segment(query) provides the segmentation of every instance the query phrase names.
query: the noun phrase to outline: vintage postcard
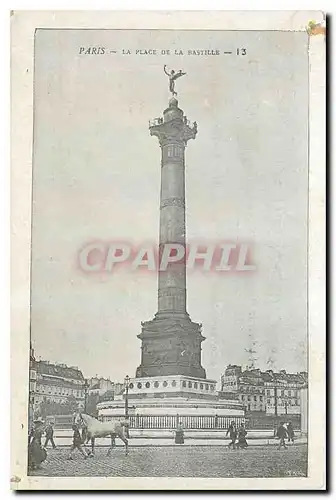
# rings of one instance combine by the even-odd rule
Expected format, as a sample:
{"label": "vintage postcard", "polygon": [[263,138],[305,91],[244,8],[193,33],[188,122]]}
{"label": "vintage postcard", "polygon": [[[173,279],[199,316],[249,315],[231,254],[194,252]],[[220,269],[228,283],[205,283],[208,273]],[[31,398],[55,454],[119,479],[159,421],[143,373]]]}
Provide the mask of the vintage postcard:
{"label": "vintage postcard", "polygon": [[12,489],[82,489],[325,490],[325,233],[325,62],[326,22],[322,12],[27,12],[11,12],[12,138]]}

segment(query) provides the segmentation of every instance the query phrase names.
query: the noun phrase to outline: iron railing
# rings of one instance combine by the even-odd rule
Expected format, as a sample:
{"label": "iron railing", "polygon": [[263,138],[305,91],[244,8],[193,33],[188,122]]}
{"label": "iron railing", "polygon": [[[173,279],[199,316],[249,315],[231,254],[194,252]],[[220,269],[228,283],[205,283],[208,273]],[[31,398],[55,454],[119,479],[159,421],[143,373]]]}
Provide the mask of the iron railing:
{"label": "iron railing", "polygon": [[[153,415],[131,415],[129,418],[129,425],[130,429],[167,429],[174,430],[179,424],[185,429],[227,429],[232,421],[238,426],[245,421],[244,417],[234,417],[198,415],[159,415],[161,416]],[[118,420],[123,418],[123,415],[111,417],[107,416],[103,417],[103,421]]]}

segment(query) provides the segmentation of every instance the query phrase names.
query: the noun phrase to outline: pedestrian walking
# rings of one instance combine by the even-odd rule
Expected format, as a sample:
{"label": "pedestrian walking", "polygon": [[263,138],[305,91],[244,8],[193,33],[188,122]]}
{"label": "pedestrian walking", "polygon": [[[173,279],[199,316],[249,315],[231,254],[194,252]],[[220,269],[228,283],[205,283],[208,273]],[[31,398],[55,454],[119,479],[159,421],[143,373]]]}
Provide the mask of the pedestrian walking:
{"label": "pedestrian walking", "polygon": [[282,446],[286,449],[287,449],[286,443],[285,442],[285,438],[288,437],[288,434],[284,424],[284,422],[280,422],[280,424],[277,430],[277,436],[280,440],[278,448],[280,450]]}
{"label": "pedestrian walking", "polygon": [[184,444],[184,432],[183,428],[181,424],[178,424],[175,433],[175,444]]}
{"label": "pedestrian walking", "polygon": [[45,430],[45,442],[44,447],[46,448],[50,440],[50,442],[54,450],[56,447],[53,437],[54,435],[53,423],[51,422],[49,422],[46,427]]}
{"label": "pedestrian walking", "polygon": [[82,446],[82,439],[80,431],[78,425],[74,423],[72,427],[74,432],[73,435],[73,442],[68,459],[71,460],[73,459],[72,455],[75,450],[77,449],[84,457],[84,458],[88,458],[89,455],[85,452]]}
{"label": "pedestrian walking", "polygon": [[248,448],[248,444],[246,440],[247,431],[246,430],[243,423],[242,423],[239,428],[238,431],[238,441],[237,448],[244,449]]}
{"label": "pedestrian walking", "polygon": [[44,430],[44,423],[41,418],[37,418],[34,422],[33,429],[30,436],[30,442],[28,448],[28,467],[31,469],[38,469],[43,461],[45,461],[47,454],[41,443],[42,437]]}
{"label": "pedestrian walking", "polygon": [[291,422],[289,422],[287,426],[287,428],[288,442],[292,442],[294,445],[294,439],[295,435],[294,433],[294,429]]}
{"label": "pedestrian walking", "polygon": [[231,441],[228,445],[228,448],[231,449],[231,445],[234,450],[236,449],[236,448],[237,432],[236,426],[234,421],[232,421],[226,433],[226,437],[229,433]]}

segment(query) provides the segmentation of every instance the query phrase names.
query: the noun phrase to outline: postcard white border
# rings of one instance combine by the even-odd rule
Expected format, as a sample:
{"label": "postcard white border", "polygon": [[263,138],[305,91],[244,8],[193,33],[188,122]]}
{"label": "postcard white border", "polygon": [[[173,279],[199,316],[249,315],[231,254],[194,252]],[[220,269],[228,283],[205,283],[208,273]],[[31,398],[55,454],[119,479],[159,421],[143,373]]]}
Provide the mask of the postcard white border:
{"label": "postcard white border", "polygon": [[325,314],[325,148],[326,131],[325,86],[325,38],[323,34],[309,36],[310,91],[309,118],[310,135],[309,198],[309,430],[308,478],[157,478],[35,477],[27,476],[27,426],[30,318],[30,254],[33,106],[34,35],[35,28],[156,29],[233,30],[267,30],[306,31],[309,21],[323,22],[323,13],[315,11],[184,11],[127,11],[14,11],[11,17],[11,228],[12,236],[11,307],[11,485],[14,490],[127,490],[144,489],[161,490],[165,489],[178,490],[304,490],[325,488],[325,386],[325,337],[326,333]]}

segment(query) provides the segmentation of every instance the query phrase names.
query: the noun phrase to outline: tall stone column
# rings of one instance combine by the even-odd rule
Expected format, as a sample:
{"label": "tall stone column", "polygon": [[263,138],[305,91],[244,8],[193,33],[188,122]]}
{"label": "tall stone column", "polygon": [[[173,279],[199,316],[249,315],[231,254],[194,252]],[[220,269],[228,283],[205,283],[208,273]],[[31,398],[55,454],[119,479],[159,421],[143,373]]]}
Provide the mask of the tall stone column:
{"label": "tall stone column", "polygon": [[[152,321],[142,323],[142,333],[138,336],[142,341],[142,349],[141,364],[137,370],[137,377],[164,375],[184,375],[205,378],[205,372],[201,365],[201,342],[205,339],[201,334],[201,325],[190,320],[186,306],[186,261],[184,257],[177,262],[169,263],[166,269],[159,270],[158,283],[158,311]],[[163,118],[158,118],[150,124],[150,134],[158,138],[161,149],[161,183],[160,208],[159,263],[163,252],[169,252],[169,244],[178,244],[185,248],[186,244],[185,197],[185,149],[189,139],[195,139],[197,132],[197,126],[195,122],[191,127],[187,118],[179,107],[177,99],[173,96],[169,102],[169,106],[163,111]],[[174,255],[173,249],[169,254]]]}
{"label": "tall stone column", "polygon": [[[169,106],[163,113],[163,122],[150,127],[150,134],[158,137],[161,148],[161,183],[160,206],[160,225],[159,248],[160,261],[163,251],[169,252],[168,244],[180,244],[185,250],[186,238],[185,211],[185,148],[188,140],[195,137],[197,132],[196,127],[191,128],[183,114],[182,110],[178,108],[178,101],[174,97],[169,101]],[[159,271],[158,302],[158,314],[162,316],[172,313],[179,314],[186,314],[186,273],[185,258],[178,262],[170,263],[167,268]]]}

